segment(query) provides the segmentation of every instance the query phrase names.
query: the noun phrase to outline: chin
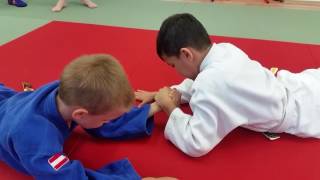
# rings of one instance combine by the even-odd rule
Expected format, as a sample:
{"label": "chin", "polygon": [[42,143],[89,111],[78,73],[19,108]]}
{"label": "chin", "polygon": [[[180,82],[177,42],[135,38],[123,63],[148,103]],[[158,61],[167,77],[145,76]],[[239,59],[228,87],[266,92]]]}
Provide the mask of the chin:
{"label": "chin", "polygon": [[190,79],[195,80],[197,77],[199,73],[194,73],[196,74],[192,75]]}
{"label": "chin", "polygon": [[91,127],[94,128],[98,128],[102,126],[103,125],[98,125],[100,126]]}
{"label": "chin", "polygon": [[191,76],[185,76],[190,79],[195,80],[197,76],[195,76],[189,75]]}

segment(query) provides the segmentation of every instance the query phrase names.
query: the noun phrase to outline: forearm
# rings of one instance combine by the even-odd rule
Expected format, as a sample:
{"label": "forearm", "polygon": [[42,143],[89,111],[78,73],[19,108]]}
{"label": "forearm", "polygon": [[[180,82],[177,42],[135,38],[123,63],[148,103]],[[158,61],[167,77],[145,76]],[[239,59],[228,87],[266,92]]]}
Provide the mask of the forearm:
{"label": "forearm", "polygon": [[212,118],[204,118],[200,117],[196,118],[194,116],[184,113],[180,108],[176,108],[171,114],[166,125],[165,130],[165,135],[166,139],[170,140],[175,146],[186,154],[193,157],[198,157],[202,156],[206,154],[219,143],[225,134],[221,137],[216,130],[216,121]]}
{"label": "forearm", "polygon": [[89,133],[97,137],[105,138],[118,139],[127,139],[151,134],[153,126],[153,118],[148,116],[151,107],[148,103],[139,108],[135,107],[133,107],[130,111],[115,119],[109,122],[98,128],[88,129],[84,129]]}

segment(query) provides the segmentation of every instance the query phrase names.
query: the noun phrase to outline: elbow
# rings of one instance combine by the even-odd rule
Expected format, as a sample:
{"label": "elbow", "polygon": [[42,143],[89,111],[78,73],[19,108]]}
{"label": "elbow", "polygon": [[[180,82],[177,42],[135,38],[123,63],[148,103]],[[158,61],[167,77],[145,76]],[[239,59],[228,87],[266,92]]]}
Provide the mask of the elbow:
{"label": "elbow", "polygon": [[188,148],[185,149],[187,150],[183,152],[192,157],[200,157],[205,155],[209,153],[214,147],[210,144],[205,143],[201,144],[192,143],[194,144],[190,144]]}
{"label": "elbow", "polygon": [[201,157],[207,154],[209,151],[204,152],[204,151],[200,152],[185,152],[188,156],[195,157],[193,158]]}

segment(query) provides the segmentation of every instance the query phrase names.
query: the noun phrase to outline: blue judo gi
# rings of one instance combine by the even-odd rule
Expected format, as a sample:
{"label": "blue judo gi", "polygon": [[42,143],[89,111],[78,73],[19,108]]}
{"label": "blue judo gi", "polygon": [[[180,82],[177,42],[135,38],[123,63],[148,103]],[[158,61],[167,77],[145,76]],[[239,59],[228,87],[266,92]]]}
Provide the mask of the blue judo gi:
{"label": "blue judo gi", "polygon": [[[38,179],[55,180],[62,180],[103,179],[123,179],[130,180],[141,179],[127,159],[121,160],[108,165],[97,171],[84,168],[82,164],[76,160],[70,160],[63,153],[63,143],[77,124],[73,122],[70,129],[57,109],[56,98],[59,82],[55,81],[46,85],[32,92],[16,92],[0,83],[0,159],[15,169],[28,174]],[[146,105],[141,108],[132,107],[131,111],[112,121],[103,125],[102,127],[94,129],[86,129],[87,132],[95,136],[99,137],[115,139],[123,139],[145,135],[150,135],[153,127],[153,120],[148,117],[149,105]]]}

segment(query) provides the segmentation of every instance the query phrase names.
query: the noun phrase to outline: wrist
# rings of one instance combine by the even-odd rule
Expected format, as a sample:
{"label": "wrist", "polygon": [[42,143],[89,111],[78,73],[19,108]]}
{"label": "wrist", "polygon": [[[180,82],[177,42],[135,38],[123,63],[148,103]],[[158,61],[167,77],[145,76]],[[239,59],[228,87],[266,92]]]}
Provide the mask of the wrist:
{"label": "wrist", "polygon": [[177,106],[173,104],[163,107],[160,107],[168,114],[166,115],[170,115],[172,112]]}
{"label": "wrist", "polygon": [[152,116],[156,113],[160,111],[161,111],[161,107],[156,103],[154,102],[150,104],[150,109],[148,115],[148,117],[151,117]]}

